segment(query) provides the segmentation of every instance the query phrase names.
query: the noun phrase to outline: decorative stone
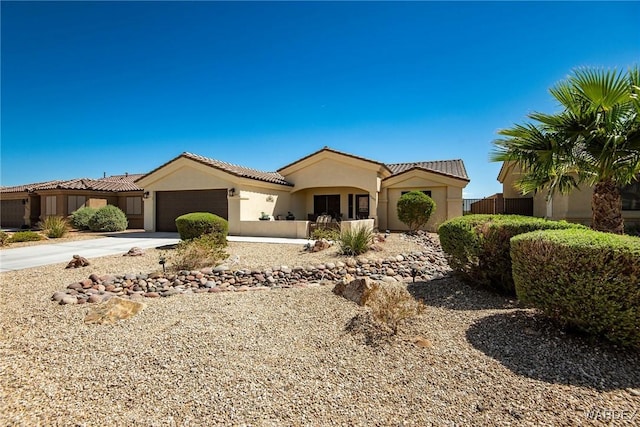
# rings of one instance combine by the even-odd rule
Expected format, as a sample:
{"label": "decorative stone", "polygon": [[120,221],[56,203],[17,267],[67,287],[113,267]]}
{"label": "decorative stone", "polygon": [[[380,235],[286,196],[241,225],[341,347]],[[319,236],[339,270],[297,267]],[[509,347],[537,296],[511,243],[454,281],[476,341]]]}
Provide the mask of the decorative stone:
{"label": "decorative stone", "polygon": [[85,258],[78,255],[73,255],[72,260],[67,264],[66,269],[73,268],[77,268],[84,267],[90,265],[89,261]]}
{"label": "decorative stone", "polygon": [[139,247],[132,247],[128,252],[123,255],[124,256],[143,256],[145,253],[143,249]]}
{"label": "decorative stone", "polygon": [[113,324],[120,320],[129,319],[137,314],[147,306],[144,303],[115,297],[105,303],[99,305],[88,313],[84,320],[87,324]]}

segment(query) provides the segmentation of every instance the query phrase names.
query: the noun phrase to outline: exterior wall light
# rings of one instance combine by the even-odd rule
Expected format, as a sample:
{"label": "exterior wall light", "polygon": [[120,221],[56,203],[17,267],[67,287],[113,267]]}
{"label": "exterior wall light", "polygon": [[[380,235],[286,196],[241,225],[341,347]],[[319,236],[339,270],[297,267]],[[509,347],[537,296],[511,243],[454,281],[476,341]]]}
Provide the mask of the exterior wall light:
{"label": "exterior wall light", "polygon": [[228,188],[228,193],[229,197],[233,197],[235,193],[235,188],[230,188],[229,190]]}
{"label": "exterior wall light", "polygon": [[143,194],[143,198],[146,199],[148,199],[150,197],[150,193],[149,191],[145,191]]}

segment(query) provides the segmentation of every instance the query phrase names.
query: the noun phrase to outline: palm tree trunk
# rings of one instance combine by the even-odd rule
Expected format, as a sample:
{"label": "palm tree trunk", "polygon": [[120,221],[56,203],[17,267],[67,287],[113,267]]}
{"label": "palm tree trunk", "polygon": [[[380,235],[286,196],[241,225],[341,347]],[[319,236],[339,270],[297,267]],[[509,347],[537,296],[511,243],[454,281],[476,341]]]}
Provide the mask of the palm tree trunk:
{"label": "palm tree trunk", "polygon": [[599,182],[595,185],[592,198],[592,228],[598,231],[608,232],[616,234],[624,234],[624,223],[622,215],[622,200],[619,187],[611,180]]}

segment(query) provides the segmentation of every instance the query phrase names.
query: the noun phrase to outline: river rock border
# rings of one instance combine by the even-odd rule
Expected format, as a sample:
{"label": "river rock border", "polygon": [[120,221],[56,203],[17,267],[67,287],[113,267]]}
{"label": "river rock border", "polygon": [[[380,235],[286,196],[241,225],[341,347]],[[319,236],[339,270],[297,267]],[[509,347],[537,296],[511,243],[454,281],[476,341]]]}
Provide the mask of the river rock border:
{"label": "river rock border", "polygon": [[129,274],[99,276],[94,273],[86,279],[68,285],[66,290],[53,293],[52,300],[62,304],[101,303],[115,296],[136,300],[147,298],[169,297],[173,295],[189,293],[203,293],[234,292],[333,285],[348,274],[355,277],[368,277],[374,280],[393,282],[424,281],[442,278],[450,274],[451,270],[444,256],[437,237],[421,232],[414,235],[403,235],[404,238],[414,240],[422,246],[422,251],[399,255],[381,260],[372,260],[365,257],[351,258],[342,261],[306,266],[278,266],[264,270],[231,269],[225,265],[193,271],[182,271],[175,273]]}

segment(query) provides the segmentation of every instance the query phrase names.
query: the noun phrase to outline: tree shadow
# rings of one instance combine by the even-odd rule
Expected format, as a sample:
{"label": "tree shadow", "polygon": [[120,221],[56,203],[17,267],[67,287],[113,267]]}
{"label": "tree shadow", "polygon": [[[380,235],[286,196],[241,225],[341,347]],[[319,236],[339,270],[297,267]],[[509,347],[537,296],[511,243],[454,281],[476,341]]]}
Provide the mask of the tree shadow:
{"label": "tree shadow", "polygon": [[512,299],[483,290],[474,288],[451,276],[439,279],[435,279],[427,281],[419,281],[408,284],[407,288],[413,297],[421,301],[426,305],[434,307],[440,307],[455,310],[474,310],[497,309],[512,309],[517,307],[517,301]]}
{"label": "tree shadow", "polygon": [[587,337],[566,333],[544,317],[531,311],[520,310],[488,316],[479,320],[468,329],[466,335],[469,343],[516,374],[549,383],[581,386],[604,390],[635,388],[640,387],[640,352],[620,349],[602,342],[590,342]]}

